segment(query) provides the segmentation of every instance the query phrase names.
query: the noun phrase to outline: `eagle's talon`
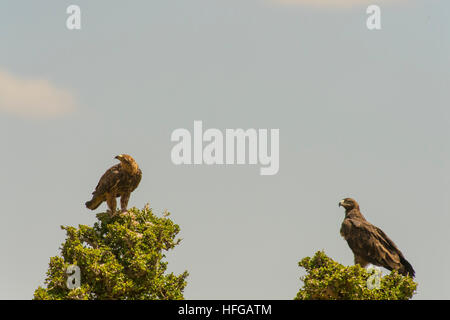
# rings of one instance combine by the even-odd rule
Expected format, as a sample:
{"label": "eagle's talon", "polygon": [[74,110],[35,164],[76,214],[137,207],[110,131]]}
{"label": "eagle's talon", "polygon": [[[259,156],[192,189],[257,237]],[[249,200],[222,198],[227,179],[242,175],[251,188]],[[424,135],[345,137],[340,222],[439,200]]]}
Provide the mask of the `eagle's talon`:
{"label": "eagle's talon", "polygon": [[123,208],[120,212],[120,215],[123,216],[128,216],[131,214],[127,211],[129,210],[123,210]]}
{"label": "eagle's talon", "polygon": [[115,216],[115,212],[111,210],[107,210],[107,212],[110,218],[113,218]]}

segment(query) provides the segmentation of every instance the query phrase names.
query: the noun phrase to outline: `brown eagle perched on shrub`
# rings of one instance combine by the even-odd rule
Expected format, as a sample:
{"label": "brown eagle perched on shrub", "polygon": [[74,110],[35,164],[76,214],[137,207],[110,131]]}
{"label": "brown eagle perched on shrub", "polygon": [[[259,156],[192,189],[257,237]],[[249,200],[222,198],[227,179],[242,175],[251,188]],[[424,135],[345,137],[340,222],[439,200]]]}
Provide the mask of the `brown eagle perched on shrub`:
{"label": "brown eagle perched on shrub", "polygon": [[101,177],[93,193],[93,196],[91,200],[85,203],[86,207],[92,210],[94,210],[100,206],[100,204],[106,201],[111,215],[115,214],[117,205],[116,198],[120,197],[121,208],[122,212],[126,211],[131,192],[135,190],[141,181],[142,173],[136,161],[129,155],[123,154],[114,157],[121,162],[120,163],[109,168]]}
{"label": "brown eagle perched on shrub", "polygon": [[404,257],[393,241],[380,229],[367,221],[360,211],[359,205],[353,198],[345,198],[339,202],[339,206],[345,207],[345,218],[341,226],[340,232],[353,252],[355,264],[360,264],[363,268],[369,264],[383,267],[391,271],[395,269],[402,275],[406,275],[415,276],[415,272],[412,266]]}

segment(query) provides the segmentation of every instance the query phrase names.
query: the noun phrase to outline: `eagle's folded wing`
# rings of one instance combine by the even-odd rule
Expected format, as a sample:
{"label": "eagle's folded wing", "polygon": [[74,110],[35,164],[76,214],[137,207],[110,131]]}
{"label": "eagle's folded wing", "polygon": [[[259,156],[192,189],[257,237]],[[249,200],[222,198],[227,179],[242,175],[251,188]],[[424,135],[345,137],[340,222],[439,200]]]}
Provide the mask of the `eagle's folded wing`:
{"label": "eagle's folded wing", "polygon": [[370,263],[382,266],[390,270],[397,269],[401,263],[400,259],[401,253],[390,239],[378,228],[366,221],[355,220],[351,219],[347,219],[342,223],[341,232],[347,241],[355,256],[360,256]]}
{"label": "eagle's folded wing", "polygon": [[93,193],[95,195],[102,195],[106,193],[111,191],[115,186],[117,186],[120,181],[122,173],[120,169],[120,164],[119,164],[110,168],[103,174],[98,183]]}

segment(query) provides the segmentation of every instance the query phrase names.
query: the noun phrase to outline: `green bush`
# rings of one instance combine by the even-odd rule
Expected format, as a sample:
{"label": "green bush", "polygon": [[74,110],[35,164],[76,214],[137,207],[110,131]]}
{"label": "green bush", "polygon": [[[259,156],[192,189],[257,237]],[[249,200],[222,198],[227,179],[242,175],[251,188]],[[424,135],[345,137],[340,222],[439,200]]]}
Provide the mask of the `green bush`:
{"label": "green bush", "polygon": [[[167,265],[164,252],[174,248],[181,240],[175,238],[179,232],[179,226],[175,224],[168,217],[170,213],[164,213],[162,217],[157,217],[153,213],[147,205],[143,210],[133,208],[122,214],[117,213],[113,218],[106,213],[97,214],[99,221],[92,227],[80,224],[78,228],[67,226],[60,227],[66,231],[67,237],[61,248],[61,256],[51,257],[45,282],[46,288],[39,287],[34,294],[35,300],[65,299],[183,299],[183,291],[186,285],[187,271],[179,275],[166,274]],[[81,277],[80,282],[81,287],[69,289],[67,282],[69,276],[66,269],[71,265],[75,265],[79,267]]]}
{"label": "green bush", "polygon": [[313,258],[307,257],[303,259],[299,262],[299,266],[305,268],[307,275],[301,278],[304,284],[294,299],[299,300],[324,299],[343,300],[406,300],[411,298],[416,292],[417,284],[412,278],[403,276],[394,271],[387,275],[381,278],[379,289],[375,288],[370,289],[367,282],[370,276],[375,275],[358,265],[348,266],[344,266],[334,261],[330,258],[322,251],[318,251]]}

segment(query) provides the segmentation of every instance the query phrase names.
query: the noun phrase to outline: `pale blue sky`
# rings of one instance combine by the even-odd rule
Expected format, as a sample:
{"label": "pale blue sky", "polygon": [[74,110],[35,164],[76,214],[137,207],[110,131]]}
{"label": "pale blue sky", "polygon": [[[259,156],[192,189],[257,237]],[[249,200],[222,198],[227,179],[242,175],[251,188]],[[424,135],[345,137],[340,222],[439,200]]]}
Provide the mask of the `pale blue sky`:
{"label": "pale blue sky", "polygon": [[[344,6],[311,6],[306,0],[299,4],[281,4],[277,0],[173,1],[43,1],[4,0],[0,5],[0,84],[12,82],[26,91],[16,95],[0,87],[10,103],[0,109],[0,144],[3,150],[0,171],[3,221],[0,225],[0,250],[4,256],[0,265],[0,299],[29,299],[44,279],[50,257],[58,254],[64,235],[59,225],[94,224],[96,215],[83,206],[102,173],[116,161],[112,158],[119,153],[131,153],[143,169],[143,180],[129,201],[132,206],[143,207],[147,201],[158,213],[167,208],[181,228],[182,244],[168,256],[170,271],[190,271],[185,297],[189,299],[292,299],[301,286],[299,260],[323,248],[329,256],[346,265],[353,264],[353,255],[338,231],[344,214],[337,201],[349,195],[358,200],[367,219],[383,229],[394,240],[415,269],[419,285],[417,299],[449,299],[450,259],[448,252],[450,216],[449,144],[450,58],[450,2],[442,0],[381,1],[382,31],[368,31],[365,25],[367,4],[376,1]],[[275,176],[259,176],[259,166],[174,166],[170,160],[170,133],[177,128],[192,128],[194,120],[202,120],[205,128],[280,128],[280,172]],[[68,31],[65,26],[67,5],[79,4],[82,11],[82,31]],[[50,91],[46,100],[58,109],[38,109],[41,89]],[[20,113],[11,104],[21,105]]]}

